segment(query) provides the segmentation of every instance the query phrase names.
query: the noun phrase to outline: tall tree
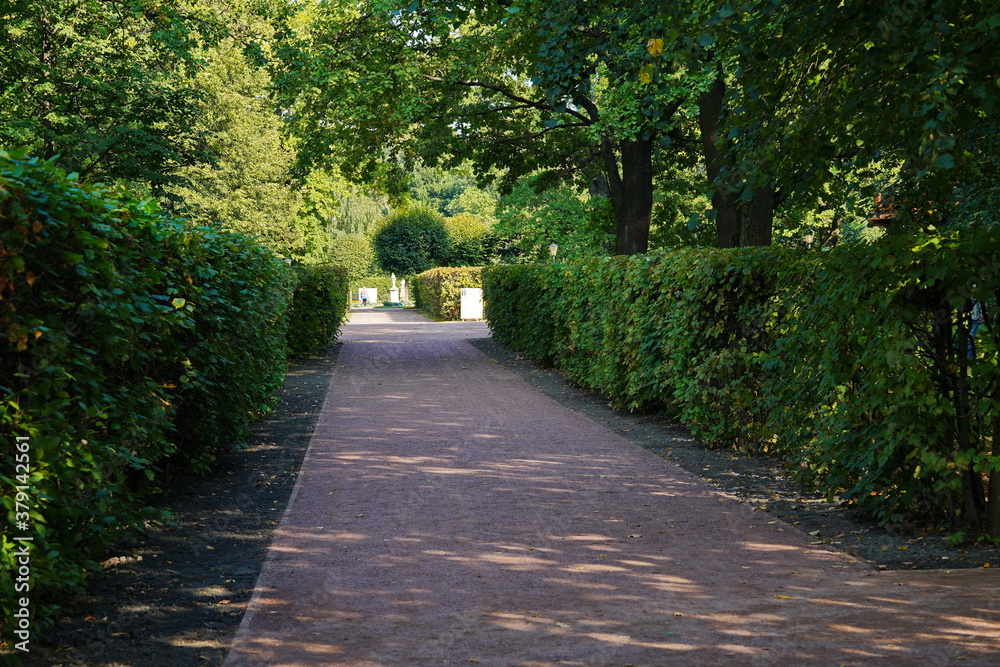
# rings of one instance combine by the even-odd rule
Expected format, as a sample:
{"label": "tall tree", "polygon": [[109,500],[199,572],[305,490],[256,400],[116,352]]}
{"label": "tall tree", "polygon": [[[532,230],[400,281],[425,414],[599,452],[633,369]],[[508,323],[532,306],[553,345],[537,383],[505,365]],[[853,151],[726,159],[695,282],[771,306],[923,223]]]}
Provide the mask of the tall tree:
{"label": "tall tree", "polygon": [[285,147],[281,134],[281,122],[270,101],[271,82],[267,70],[248,61],[242,44],[234,37],[227,37],[199,53],[206,65],[191,82],[200,95],[200,112],[193,128],[205,137],[204,149],[215,158],[212,163],[185,167],[177,173],[187,184],[170,188],[170,194],[183,200],[181,210],[188,217],[258,237],[262,242],[287,257],[319,256],[325,251],[324,233],[313,219],[300,215],[303,199],[292,186],[293,153]]}
{"label": "tall tree", "polygon": [[0,25],[0,144],[46,158],[59,155],[61,166],[87,180],[122,180],[150,182],[156,190],[172,180],[171,173],[178,166],[200,161],[193,121],[198,108],[196,94],[181,84],[184,75],[198,66],[192,55],[194,28],[206,34],[214,29],[209,21],[202,20],[194,9],[174,0],[130,4],[68,0],[20,0],[5,7]]}
{"label": "tall tree", "polygon": [[[734,26],[734,50],[746,66],[742,73],[743,93],[726,125],[741,138],[731,149],[740,159],[801,176],[799,187],[806,188],[822,179],[830,167],[847,159],[854,169],[891,157],[903,164],[894,194],[902,218],[922,217],[929,224],[940,224],[959,202],[954,188],[981,179],[983,137],[989,135],[1000,96],[996,73],[1000,65],[1000,7],[995,2],[938,0],[890,0],[878,4],[857,0],[819,6],[806,0],[758,0],[739,3],[720,3],[721,10],[741,18]],[[767,177],[760,168],[755,175],[762,180]]]}
{"label": "tall tree", "polygon": [[386,160],[424,158],[454,166],[470,158],[483,182],[502,172],[501,185],[508,190],[519,178],[543,168],[558,179],[578,179],[611,198],[616,222],[616,252],[627,254],[646,251],[652,201],[653,153],[672,128],[670,120],[685,98],[684,94],[651,96],[638,87],[644,40],[639,37],[658,14],[644,4],[626,7],[614,2],[577,3],[566,0],[452,3],[442,0],[415,2],[405,10],[391,11],[385,3],[370,0],[359,3],[335,2],[305,6],[291,22],[279,81],[300,142],[303,164],[321,164],[334,147],[346,148],[348,168],[354,178],[371,177]]}

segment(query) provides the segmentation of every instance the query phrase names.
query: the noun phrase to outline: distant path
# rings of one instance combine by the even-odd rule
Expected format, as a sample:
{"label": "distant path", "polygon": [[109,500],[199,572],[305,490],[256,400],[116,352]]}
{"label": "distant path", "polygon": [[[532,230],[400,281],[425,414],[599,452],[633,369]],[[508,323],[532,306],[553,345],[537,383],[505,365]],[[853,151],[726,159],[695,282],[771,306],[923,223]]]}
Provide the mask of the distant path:
{"label": "distant path", "polygon": [[877,574],[849,556],[812,544],[809,536],[752,509],[585,417],[562,407],[464,342],[489,335],[484,323],[434,323],[409,310],[355,311],[296,487],[226,665],[685,665],[1000,665],[1000,573],[987,570]]}

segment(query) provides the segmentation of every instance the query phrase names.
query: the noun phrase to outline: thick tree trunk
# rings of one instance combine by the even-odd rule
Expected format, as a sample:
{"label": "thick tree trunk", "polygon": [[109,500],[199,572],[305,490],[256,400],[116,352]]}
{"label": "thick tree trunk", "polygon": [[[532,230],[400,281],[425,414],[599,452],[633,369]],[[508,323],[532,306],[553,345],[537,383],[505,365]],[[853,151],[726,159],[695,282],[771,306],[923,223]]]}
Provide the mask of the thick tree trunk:
{"label": "thick tree trunk", "polygon": [[602,145],[608,188],[615,216],[616,228],[615,253],[621,255],[641,254],[647,252],[653,195],[652,172],[652,156],[653,142],[652,138],[625,141],[621,142],[621,172],[619,172],[618,160],[610,141],[606,138]]}
{"label": "thick tree trunk", "polygon": [[724,158],[719,148],[721,142],[719,132],[724,111],[725,83],[720,75],[699,101],[698,119],[708,180],[713,189],[712,202],[714,213],[718,248],[770,245],[772,241],[773,215],[775,204],[775,192],[772,186],[755,190],[753,198],[748,201],[738,201],[738,191],[722,181]]}
{"label": "thick tree trunk", "polygon": [[622,169],[622,198],[620,204],[615,207],[616,227],[616,240],[615,253],[619,255],[641,254],[647,252],[653,197],[652,168],[652,139],[622,141],[621,155]]}
{"label": "thick tree trunk", "polygon": [[725,87],[721,75],[700,99],[698,119],[708,181],[713,185],[712,205],[715,213],[715,223],[718,248],[738,247],[740,240],[740,227],[738,217],[729,193],[719,186],[722,169],[722,158],[718,147],[719,143],[718,130],[723,107]]}
{"label": "thick tree trunk", "polygon": [[772,187],[756,189],[753,198],[739,207],[740,231],[740,246],[767,246],[772,244],[773,215],[775,204],[775,193]]}

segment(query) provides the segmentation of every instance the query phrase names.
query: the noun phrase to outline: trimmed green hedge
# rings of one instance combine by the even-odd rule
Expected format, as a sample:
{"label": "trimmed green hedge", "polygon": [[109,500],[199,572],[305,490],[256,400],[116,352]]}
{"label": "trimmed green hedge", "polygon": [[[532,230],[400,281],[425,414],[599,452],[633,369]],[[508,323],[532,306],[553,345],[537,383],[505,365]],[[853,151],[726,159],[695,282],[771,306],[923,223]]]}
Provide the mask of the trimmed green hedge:
{"label": "trimmed green hedge", "polygon": [[459,320],[461,315],[461,288],[482,288],[482,267],[443,267],[428,270],[417,275],[413,281],[413,296],[417,307],[423,309],[432,317],[438,320]]}
{"label": "trimmed green hedge", "polygon": [[348,293],[348,274],[345,268],[326,265],[294,265],[298,280],[293,297],[288,334],[289,352],[296,357],[316,353],[337,340],[340,328],[349,308]]}
{"label": "trimmed green hedge", "polygon": [[[166,218],[152,201],[136,201],[125,193],[81,184],[49,163],[0,152],[0,409],[0,480],[6,528],[0,544],[0,604],[7,619],[20,592],[14,596],[14,536],[31,537],[32,613],[46,610],[57,594],[79,588],[104,547],[151,516],[140,498],[160,476],[160,465],[172,458],[204,471],[218,452],[231,447],[246,434],[249,422],[270,409],[285,372],[287,312],[296,278],[283,261],[251,239]],[[26,486],[20,499],[13,490]]]}
{"label": "trimmed green hedge", "polygon": [[[944,235],[895,237],[865,248],[840,247],[826,254],[770,248],[727,250],[685,250],[630,257],[603,258],[581,264],[489,267],[484,276],[488,320],[495,338],[514,349],[563,369],[574,381],[607,395],[621,408],[666,410],[709,444],[776,453],[784,456],[804,484],[836,495],[883,522],[911,522],[941,526],[971,537],[1000,534],[1000,448],[994,450],[994,437],[1000,440],[1000,375],[997,364],[997,323],[991,312],[999,303],[1000,233],[986,232],[973,236]],[[969,314],[977,301],[986,305],[987,320],[976,339],[970,339]]]}
{"label": "trimmed green hedge", "polygon": [[352,279],[350,283],[350,300],[359,300],[359,290],[362,288],[375,288],[378,292],[379,302],[388,300],[392,283],[390,275],[371,275],[356,279]]}

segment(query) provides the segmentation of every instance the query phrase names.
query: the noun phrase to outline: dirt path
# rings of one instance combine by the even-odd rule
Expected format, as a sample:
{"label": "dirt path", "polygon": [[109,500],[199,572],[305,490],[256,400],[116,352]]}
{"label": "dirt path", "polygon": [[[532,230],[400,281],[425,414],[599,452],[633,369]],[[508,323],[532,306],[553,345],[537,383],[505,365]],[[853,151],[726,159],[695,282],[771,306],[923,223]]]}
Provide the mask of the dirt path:
{"label": "dirt path", "polygon": [[877,573],[847,555],[811,543],[809,536],[750,508],[654,454],[544,396],[465,342],[488,333],[482,323],[433,323],[410,311],[355,312],[294,494],[279,527],[248,610],[227,659],[226,665],[432,665],[901,664],[1000,664],[1000,604],[995,600],[1000,573],[988,570]]}

